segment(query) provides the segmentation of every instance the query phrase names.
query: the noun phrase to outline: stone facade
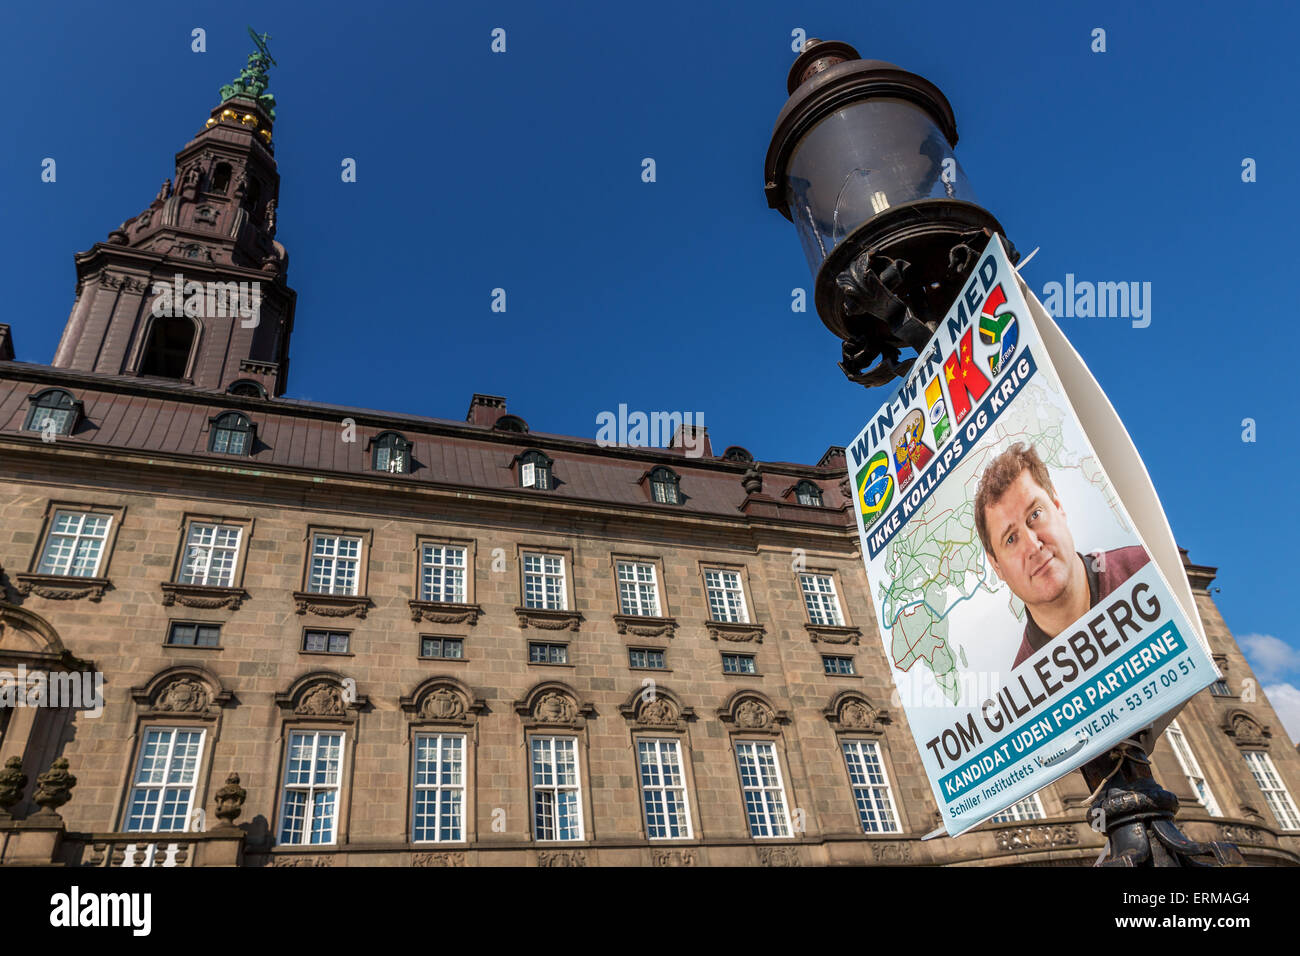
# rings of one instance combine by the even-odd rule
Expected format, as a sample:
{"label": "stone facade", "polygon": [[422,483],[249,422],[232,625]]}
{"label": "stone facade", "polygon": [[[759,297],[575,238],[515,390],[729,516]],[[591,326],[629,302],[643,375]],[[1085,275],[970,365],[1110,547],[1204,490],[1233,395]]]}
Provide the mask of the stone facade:
{"label": "stone facade", "polygon": [[[33,782],[14,785],[5,862],[61,862],[86,865],[739,865],[1091,863],[1103,842],[1083,821],[1087,792],[1078,773],[1041,792],[1042,818],[987,825],[961,839],[920,840],[940,819],[889,678],[857,543],[842,449],[831,448],[818,464],[760,463],[736,446],[719,455],[684,423],[672,448],[604,448],[592,440],[533,434],[497,397],[476,395],[463,422],[283,400],[294,292],[284,284],[288,255],[263,224],[277,185],[267,117],[248,105],[249,122],[223,102],[203,132],[177,155],[178,203],[165,188],[148,223],[127,224],[77,262],[129,264],[134,286],[105,295],[102,270],[80,278],[95,301],[78,299],[53,366],[15,363],[7,326],[0,338],[0,670],[104,675],[102,715],[73,707],[0,709],[0,755]],[[1154,754],[1157,778],[1184,802],[1179,820],[1190,837],[1236,841],[1250,862],[1300,864],[1300,832],[1281,828],[1241,754],[1265,750],[1292,796],[1300,792],[1300,760],[1207,592],[1214,568],[1187,566],[1229,693],[1200,693],[1179,720],[1222,814],[1205,813],[1166,739]],[[173,376],[147,375],[153,339],[138,339],[148,286],[182,269],[233,280],[260,268],[274,287],[268,328],[254,335],[199,333]],[[187,825],[160,838],[125,832],[142,749],[151,728],[203,731],[180,811]],[[318,845],[281,840],[291,736],[315,732],[342,735],[329,839]],[[423,733],[463,739],[463,832],[452,842],[420,841],[414,831],[415,741]],[[543,841],[535,828],[530,750],[533,738],[574,741],[580,839]],[[691,836],[651,840],[640,783],[639,742],[677,741]],[[789,823],[774,837],[751,836],[736,751],[771,744]],[[854,741],[876,750],[890,790],[894,825],[864,833],[842,747]],[[41,568],[61,514],[105,517],[94,573],[69,576]],[[217,585],[182,580],[193,523],[239,529],[230,576]],[[356,594],[323,594],[310,577],[315,535],[343,535],[358,542]],[[454,603],[433,602],[421,590],[421,554],[426,542],[465,549],[465,593]],[[225,200],[191,170],[209,147],[236,169],[262,179],[259,205]],[[562,558],[562,610],[528,606],[522,565],[525,553]],[[635,615],[620,603],[619,560],[653,567],[659,613]],[[713,621],[704,577],[709,568],[736,572],[748,621]],[[799,584],[802,571],[833,580],[843,623],[812,622]],[[61,757],[77,780],[63,805],[37,813],[35,779]],[[219,416],[241,414],[253,430],[241,454],[218,443]],[[72,414],[52,431],[39,410],[55,389],[68,393]],[[213,645],[168,643],[178,626],[220,628]],[[208,229],[214,254],[195,265],[178,238]],[[307,630],[347,634],[346,652],[307,649]],[[461,658],[424,656],[423,637],[461,640]],[[525,460],[549,463],[547,488],[521,486]],[[530,642],[565,647],[565,663],[530,662]],[[399,467],[376,468],[385,435],[398,435]],[[662,651],[664,668],[634,667],[630,650]],[[752,655],[753,673],[725,672],[723,654]],[[853,674],[826,674],[822,655],[852,658]],[[662,501],[662,474],[675,483]]]}

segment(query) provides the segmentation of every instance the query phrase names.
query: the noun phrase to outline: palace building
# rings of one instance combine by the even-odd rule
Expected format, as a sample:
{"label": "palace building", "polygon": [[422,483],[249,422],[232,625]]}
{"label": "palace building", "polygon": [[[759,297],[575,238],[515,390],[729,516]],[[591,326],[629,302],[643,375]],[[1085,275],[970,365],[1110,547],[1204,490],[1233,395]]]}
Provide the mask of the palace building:
{"label": "palace building", "polygon": [[[433,418],[287,399],[296,300],[277,230],[273,100],[265,91],[265,60],[256,54],[196,135],[176,154],[175,173],[144,210],[76,257],[76,299],[51,364],[16,362],[10,326],[0,326],[0,863],[104,865],[1091,865],[1104,841],[1085,821],[1088,791],[1076,772],[959,839],[921,840],[940,820],[881,648],[859,546],[842,448],[831,447],[817,463],[758,462],[744,447],[716,448],[702,425],[681,422],[670,448],[624,447],[536,430],[501,397],[474,394],[463,418]],[[1234,841],[1251,864],[1300,864],[1300,760],[1208,592],[1216,569],[1186,562],[1187,573],[1224,679],[1190,701],[1153,754],[1157,779],[1180,798],[1179,826],[1193,839]]]}

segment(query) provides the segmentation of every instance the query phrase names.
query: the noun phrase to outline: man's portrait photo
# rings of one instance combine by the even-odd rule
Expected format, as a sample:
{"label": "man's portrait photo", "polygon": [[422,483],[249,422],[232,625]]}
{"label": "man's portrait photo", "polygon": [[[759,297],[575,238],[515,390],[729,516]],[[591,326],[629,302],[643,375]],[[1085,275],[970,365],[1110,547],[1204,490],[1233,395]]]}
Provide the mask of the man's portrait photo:
{"label": "man's portrait photo", "polygon": [[1045,646],[1151,560],[1140,544],[1084,554],[1077,552],[1065,510],[1046,467],[1033,446],[1017,442],[992,460],[981,476],[974,500],[976,529],[992,569],[1025,605],[1027,619],[1020,647],[1012,665],[1012,669]]}

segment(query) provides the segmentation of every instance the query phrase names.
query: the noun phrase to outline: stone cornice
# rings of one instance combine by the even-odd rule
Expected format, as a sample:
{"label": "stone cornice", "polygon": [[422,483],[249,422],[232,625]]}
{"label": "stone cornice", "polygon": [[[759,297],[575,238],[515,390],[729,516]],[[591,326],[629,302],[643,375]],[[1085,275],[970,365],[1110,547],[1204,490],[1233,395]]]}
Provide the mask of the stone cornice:
{"label": "stone cornice", "polygon": [[481,605],[473,604],[411,600],[408,603],[411,610],[412,620],[417,622],[424,620],[438,624],[467,624],[473,627],[483,612]]}
{"label": "stone cornice", "polygon": [[161,582],[163,606],[172,606],[176,604],[196,608],[228,608],[236,611],[249,596],[243,588],[210,586],[169,582]]}
{"label": "stone cornice", "polygon": [[365,619],[367,611],[371,604],[369,597],[365,595],[350,596],[344,595],[333,595],[305,592],[293,592],[292,597],[295,603],[295,612],[301,615],[309,612],[318,615],[335,618],[354,616]]}
{"label": "stone cornice", "polygon": [[34,594],[51,600],[73,600],[87,597],[93,602],[99,602],[106,591],[112,588],[111,580],[101,577],[76,577],[72,576],[28,573],[15,573],[13,576],[18,592],[24,596]]}
{"label": "stone cornice", "polygon": [[580,611],[572,610],[560,610],[516,607],[515,610],[521,630],[531,627],[547,630],[563,630],[578,631],[583,617]]}

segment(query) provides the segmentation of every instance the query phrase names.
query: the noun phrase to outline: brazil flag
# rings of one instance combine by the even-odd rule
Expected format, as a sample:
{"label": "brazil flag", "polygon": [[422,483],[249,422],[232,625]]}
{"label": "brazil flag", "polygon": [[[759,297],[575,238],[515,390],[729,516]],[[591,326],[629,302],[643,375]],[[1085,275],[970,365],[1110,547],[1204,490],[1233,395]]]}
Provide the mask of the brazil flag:
{"label": "brazil flag", "polygon": [[888,453],[882,451],[875,454],[859,472],[856,477],[856,483],[858,501],[864,520],[864,526],[868,527],[883,514],[891,502],[894,489],[894,479],[890,473]]}

